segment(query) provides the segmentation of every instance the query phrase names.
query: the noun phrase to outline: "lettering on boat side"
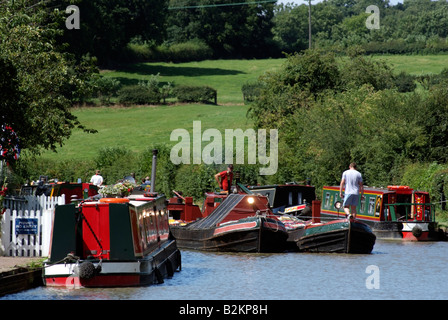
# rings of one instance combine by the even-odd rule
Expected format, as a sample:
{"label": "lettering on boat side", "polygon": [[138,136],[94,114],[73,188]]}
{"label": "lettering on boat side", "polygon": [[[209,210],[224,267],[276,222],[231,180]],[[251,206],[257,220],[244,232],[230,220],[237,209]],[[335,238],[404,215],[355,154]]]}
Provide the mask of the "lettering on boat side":
{"label": "lettering on boat side", "polygon": [[366,289],[380,289],[380,271],[378,266],[374,265],[368,265],[366,269],[366,274],[370,274],[366,279],[365,285],[366,284]]}
{"label": "lettering on boat side", "polygon": [[180,315],[203,315],[207,316],[207,318],[211,317],[212,313],[221,313],[225,315],[268,315],[268,305],[235,304],[230,304],[232,305],[224,304],[222,308],[216,307],[195,306],[188,304],[185,306],[180,307],[179,312]]}
{"label": "lettering on boat side", "polygon": [[[201,127],[201,121],[193,121],[193,125],[192,140],[188,130],[179,128],[172,131],[170,137],[170,141],[179,141],[171,150],[170,155],[170,159],[173,164],[200,164],[203,162],[206,164],[222,164],[224,159],[226,164],[245,164],[246,157],[248,164],[256,164],[258,159],[258,163],[265,166],[259,169],[260,175],[273,175],[277,172],[278,166],[278,129],[270,129],[268,134],[266,129],[258,129],[257,133],[254,129],[248,129],[244,131],[241,129],[225,129],[224,136],[218,129],[210,128],[202,132]],[[247,158],[245,155],[246,139],[247,140]],[[202,148],[202,142],[209,142],[209,143]],[[269,155],[266,153],[269,145]],[[224,139],[224,152],[223,149],[223,137]],[[191,144],[193,149],[191,154]]]}

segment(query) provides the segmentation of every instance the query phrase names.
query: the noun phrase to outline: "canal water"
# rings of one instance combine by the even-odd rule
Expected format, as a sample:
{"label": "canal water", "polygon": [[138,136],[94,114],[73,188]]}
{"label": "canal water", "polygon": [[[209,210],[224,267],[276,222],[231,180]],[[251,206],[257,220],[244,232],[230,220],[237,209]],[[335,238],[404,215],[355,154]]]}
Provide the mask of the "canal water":
{"label": "canal water", "polygon": [[391,241],[377,241],[372,254],[364,255],[299,253],[265,254],[242,254],[210,253],[182,250],[182,271],[176,272],[173,278],[165,280],[164,284],[134,288],[90,289],[61,289],[41,287],[14,294],[3,296],[0,300],[183,300],[278,300],[339,299],[374,300],[379,299],[424,300],[448,299],[448,242],[407,243]]}

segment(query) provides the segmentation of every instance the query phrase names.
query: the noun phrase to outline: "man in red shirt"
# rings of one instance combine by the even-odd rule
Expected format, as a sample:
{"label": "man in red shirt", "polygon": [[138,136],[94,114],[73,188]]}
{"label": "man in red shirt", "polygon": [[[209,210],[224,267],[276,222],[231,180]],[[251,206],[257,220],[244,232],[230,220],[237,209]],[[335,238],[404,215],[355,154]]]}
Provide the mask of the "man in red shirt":
{"label": "man in red shirt", "polygon": [[[226,171],[221,171],[223,172],[218,173],[214,176],[216,180],[220,187],[221,191],[230,191],[230,186],[232,185],[233,175],[233,166],[234,165],[230,164],[227,169]],[[219,178],[221,178],[221,181],[219,181]]]}

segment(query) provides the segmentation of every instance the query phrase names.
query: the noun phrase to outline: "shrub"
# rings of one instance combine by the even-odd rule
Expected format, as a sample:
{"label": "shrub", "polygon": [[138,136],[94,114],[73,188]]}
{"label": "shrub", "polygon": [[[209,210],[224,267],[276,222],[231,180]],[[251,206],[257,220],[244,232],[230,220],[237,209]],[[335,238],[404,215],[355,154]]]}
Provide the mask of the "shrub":
{"label": "shrub", "polygon": [[248,82],[243,85],[241,91],[242,89],[244,103],[249,103],[255,101],[259,96],[263,87],[264,87],[262,83],[260,82]]}
{"label": "shrub", "polygon": [[126,105],[131,104],[155,104],[160,103],[161,97],[161,93],[157,90],[151,90],[140,85],[135,85],[131,86],[126,86],[119,90],[118,94],[119,102]]}
{"label": "shrub", "polygon": [[212,101],[215,104],[217,104],[217,90],[207,86],[179,86],[174,88],[173,93],[177,98],[181,102],[208,102]]}
{"label": "shrub", "polygon": [[179,43],[173,44],[169,46],[164,46],[158,47],[165,60],[176,62],[199,61],[209,59],[213,57],[213,51],[206,43],[201,40],[195,39],[183,43]]}
{"label": "shrub", "polygon": [[194,39],[186,42],[171,44],[165,44],[158,46],[152,44],[142,43],[129,43],[126,49],[129,61],[169,61],[178,62],[199,61],[213,58],[213,50],[204,42],[198,39]]}
{"label": "shrub", "polygon": [[403,71],[393,78],[398,91],[401,92],[410,92],[414,91],[416,87],[415,78],[415,77]]}
{"label": "shrub", "polygon": [[96,79],[94,79],[92,84],[96,93],[96,94],[99,98],[101,103],[108,104],[110,104],[110,99],[115,96],[116,96],[118,92],[121,87],[121,84],[119,80],[109,77],[100,77]]}

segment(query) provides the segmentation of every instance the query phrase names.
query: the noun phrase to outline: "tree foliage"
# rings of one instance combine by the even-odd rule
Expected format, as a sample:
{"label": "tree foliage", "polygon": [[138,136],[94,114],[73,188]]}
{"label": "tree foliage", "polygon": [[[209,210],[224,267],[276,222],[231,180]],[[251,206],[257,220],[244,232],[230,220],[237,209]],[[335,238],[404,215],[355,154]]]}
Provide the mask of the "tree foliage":
{"label": "tree foliage", "polygon": [[[367,53],[425,53],[448,52],[447,34],[448,30],[448,2],[444,0],[435,1],[425,0],[411,0],[395,5],[391,5],[388,0],[361,0],[357,1],[345,0],[329,0],[312,5],[312,27],[313,47],[342,52],[353,46],[362,46]],[[291,52],[306,49],[308,41],[308,6],[304,4],[300,5],[286,4],[288,5],[278,5],[275,12],[273,33],[275,41],[279,44],[280,50]],[[371,5],[375,5],[380,9],[379,29],[368,29],[365,24],[371,13],[366,13],[366,8]]]}
{"label": "tree foliage", "polygon": [[170,10],[167,22],[167,43],[181,43],[196,39],[202,40],[213,49],[216,57],[265,57],[272,54],[272,23],[274,4],[270,3],[255,4],[248,0],[238,2],[238,3],[247,2],[247,5],[231,5],[236,3],[232,0],[215,0],[189,1],[170,0],[170,7],[175,9]]}
{"label": "tree foliage", "polygon": [[58,42],[68,44],[68,51],[75,54],[78,58],[89,53],[98,58],[101,65],[107,65],[124,59],[126,46],[135,36],[144,41],[161,42],[165,33],[165,17],[167,10],[168,0],[79,0],[75,1],[69,0],[52,0],[46,5],[50,8],[58,8],[63,11],[69,4],[76,4],[80,10],[80,29],[65,29],[65,21],[59,21],[60,29],[64,31]]}
{"label": "tree foliage", "polygon": [[[417,161],[435,161],[443,163],[447,161],[448,125],[448,94],[446,82],[442,81],[434,86],[428,91],[422,90],[404,93],[398,91],[395,84],[396,78],[388,66],[376,63],[362,56],[353,56],[345,63],[337,67],[331,55],[321,54],[316,51],[308,51],[289,57],[281,69],[267,75],[260,79],[264,84],[259,97],[250,108],[249,115],[258,127],[271,128],[279,128],[279,149],[283,150],[279,157],[279,167],[288,168],[286,180],[303,180],[309,177],[317,185],[339,182],[341,172],[353,161],[359,164],[367,183],[371,185],[386,185],[394,180],[403,165]],[[280,177],[272,177],[274,183],[282,181],[274,181]],[[302,83],[302,78],[308,80]]]}
{"label": "tree foliage", "polygon": [[2,94],[1,105],[1,123],[12,126],[19,136],[21,148],[37,152],[42,148],[49,149],[54,149],[70,136],[71,132],[74,128],[80,128],[89,132],[72,114],[69,109],[72,105],[74,93],[83,89],[84,83],[83,78],[88,78],[92,70],[81,65],[75,65],[68,55],[58,50],[55,40],[56,35],[61,31],[53,24],[47,22],[51,19],[56,19],[57,11],[48,12],[42,4],[24,0],[17,0],[0,7],[0,90]]}

